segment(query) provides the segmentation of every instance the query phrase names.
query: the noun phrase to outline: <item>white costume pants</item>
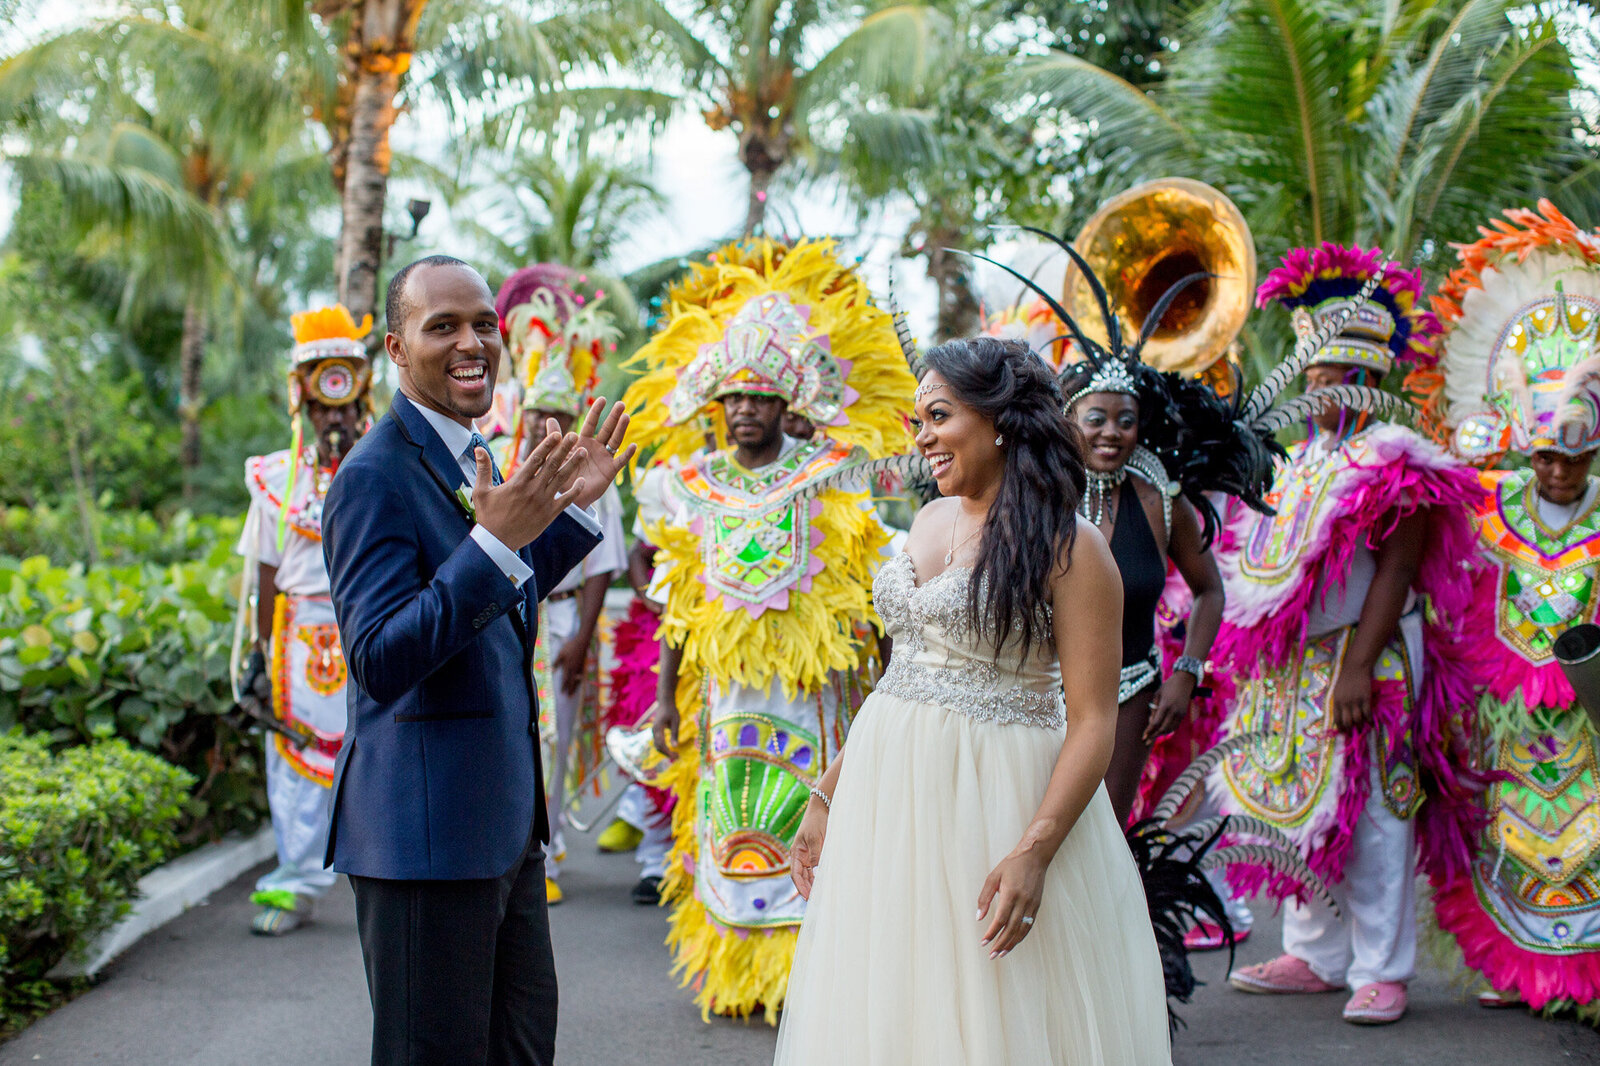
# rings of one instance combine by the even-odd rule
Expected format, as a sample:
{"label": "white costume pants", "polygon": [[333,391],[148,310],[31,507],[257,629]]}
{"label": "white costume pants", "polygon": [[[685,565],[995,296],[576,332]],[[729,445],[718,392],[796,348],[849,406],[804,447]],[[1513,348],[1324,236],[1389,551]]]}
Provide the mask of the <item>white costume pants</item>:
{"label": "white costume pants", "polygon": [[641,867],[641,878],[664,876],[666,859],[671,842],[671,811],[658,811],[642,785],[633,783],[628,785],[618,806],[617,817],[645,834],[635,851],[635,858]]}
{"label": "white costume pants", "polygon": [[278,753],[274,735],[266,736],[266,784],[279,864],[276,869],[259,879],[256,885],[257,892],[286,891],[314,899],[324,894],[335,883],[337,875],[323,866],[330,818],[331,789],[303,775]]}
{"label": "white costume pants", "polygon": [[1353,834],[1353,845],[1341,882],[1328,886],[1342,913],[1338,915],[1318,900],[1305,905],[1293,901],[1286,907],[1283,924],[1283,951],[1306,962],[1321,980],[1355,989],[1374,982],[1406,982],[1414,975],[1416,958],[1415,821],[1398,819],[1386,807],[1373,769],[1373,791]]}

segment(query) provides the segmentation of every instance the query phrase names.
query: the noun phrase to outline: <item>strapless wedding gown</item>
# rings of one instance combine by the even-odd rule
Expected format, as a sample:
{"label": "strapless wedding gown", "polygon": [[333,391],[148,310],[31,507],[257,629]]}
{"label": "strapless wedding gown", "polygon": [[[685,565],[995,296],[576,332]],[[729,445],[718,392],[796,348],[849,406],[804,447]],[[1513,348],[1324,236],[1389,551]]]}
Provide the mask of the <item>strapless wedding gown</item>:
{"label": "strapless wedding gown", "polygon": [[1032,932],[1005,958],[990,961],[975,914],[979,892],[990,871],[1020,840],[1044,795],[1064,737],[1064,714],[1053,647],[1036,651],[1026,662],[977,638],[965,601],[970,569],[949,570],[918,587],[909,556],[901,554],[880,569],[873,600],[895,643],[891,665],[853,721],[812,896],[801,928],[779,1035],[775,1066],[1166,1066],[1171,1062],[1162,971],[1139,877],[1102,785],[1049,866],[1042,902]]}

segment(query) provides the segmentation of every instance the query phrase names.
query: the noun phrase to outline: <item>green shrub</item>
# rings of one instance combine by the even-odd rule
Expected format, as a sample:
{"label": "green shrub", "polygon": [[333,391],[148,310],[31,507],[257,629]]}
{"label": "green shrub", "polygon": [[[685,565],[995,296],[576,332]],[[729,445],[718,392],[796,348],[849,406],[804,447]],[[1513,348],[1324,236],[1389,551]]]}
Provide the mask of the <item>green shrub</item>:
{"label": "green shrub", "polygon": [[228,661],[238,568],[223,538],[203,561],[165,566],[60,567],[39,556],[20,561],[0,558],[0,731],[20,726],[59,745],[122,737],[192,772],[200,783],[188,801],[181,837],[186,844],[259,823],[265,811],[259,740],[242,734],[220,716],[231,706]]}
{"label": "green shrub", "polygon": [[[0,556],[23,558],[44,554],[56,565],[65,566],[77,562],[114,566],[126,566],[147,563],[163,566],[178,563],[205,561],[231,566],[231,554],[242,527],[242,517],[199,516],[181,510],[163,522],[149,512],[90,507],[87,516],[75,505],[64,503],[58,506],[0,507]],[[89,550],[91,536],[95,551]]]}
{"label": "green shrub", "polygon": [[127,911],[139,878],[166,859],[177,845],[176,832],[193,776],[119,740],[72,747],[53,755],[45,738],[12,733],[0,736],[0,1028],[38,1012],[50,999],[51,987],[42,980],[48,970],[69,953],[81,949]]}

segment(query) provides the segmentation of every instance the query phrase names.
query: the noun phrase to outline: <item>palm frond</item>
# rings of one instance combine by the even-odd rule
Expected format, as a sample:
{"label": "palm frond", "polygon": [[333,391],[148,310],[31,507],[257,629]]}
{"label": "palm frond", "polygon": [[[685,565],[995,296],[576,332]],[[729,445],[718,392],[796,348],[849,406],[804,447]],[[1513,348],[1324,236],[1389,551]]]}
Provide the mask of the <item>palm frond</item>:
{"label": "palm frond", "polygon": [[1204,159],[1203,143],[1164,105],[1165,93],[1145,92],[1124,79],[1077,56],[1053,52],[1047,55],[1023,58],[998,79],[1008,92],[1038,96],[1043,106],[1057,107],[1079,120],[1093,123],[1098,139],[1118,147],[1133,160],[1130,181],[1177,171]]}

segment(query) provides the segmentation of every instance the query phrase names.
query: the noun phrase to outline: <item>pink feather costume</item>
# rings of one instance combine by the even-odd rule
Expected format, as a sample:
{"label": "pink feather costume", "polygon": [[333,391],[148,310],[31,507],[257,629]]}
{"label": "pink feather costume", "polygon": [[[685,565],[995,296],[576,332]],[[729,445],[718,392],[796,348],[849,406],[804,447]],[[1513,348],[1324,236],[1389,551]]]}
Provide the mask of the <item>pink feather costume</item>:
{"label": "pink feather costume", "polygon": [[[1478,568],[1470,514],[1483,494],[1475,473],[1406,428],[1380,423],[1352,436],[1324,459],[1306,459],[1306,445],[1295,445],[1273,488],[1277,517],[1236,510],[1217,550],[1228,593],[1224,622],[1212,655],[1239,681],[1239,694],[1224,727],[1224,735],[1260,731],[1269,735],[1224,759],[1207,783],[1224,810],[1252,814],[1274,824],[1293,840],[1312,869],[1327,882],[1339,881],[1352,844],[1352,832],[1370,795],[1370,769],[1376,756],[1386,804],[1397,817],[1418,817],[1421,858],[1427,869],[1464,871],[1482,816],[1476,797],[1479,783],[1469,767],[1470,715],[1479,674],[1467,635],[1476,627],[1471,581]],[[1375,548],[1401,518],[1420,512],[1429,515],[1428,546],[1413,588],[1423,615],[1422,678],[1413,681],[1398,636],[1380,660],[1373,719],[1349,736],[1334,732],[1323,710],[1351,627],[1309,641],[1305,630],[1312,607],[1340,597],[1357,544]],[[1233,866],[1229,879],[1243,892],[1264,888],[1278,898],[1295,893],[1295,886],[1260,867]],[[1286,681],[1311,697],[1283,695]]]}

